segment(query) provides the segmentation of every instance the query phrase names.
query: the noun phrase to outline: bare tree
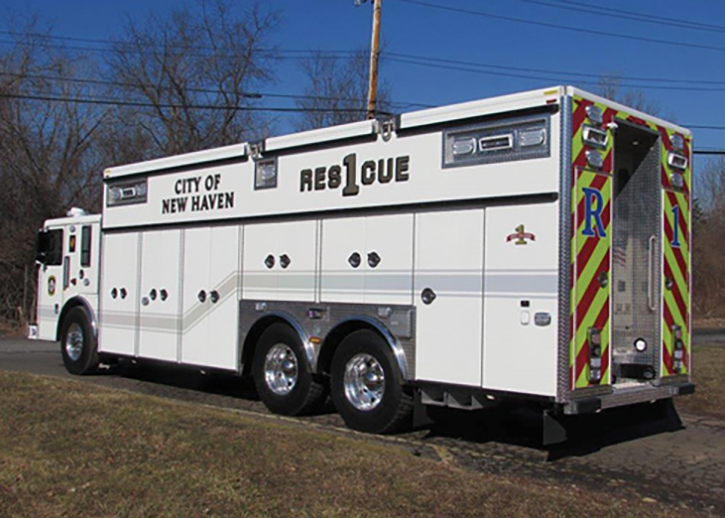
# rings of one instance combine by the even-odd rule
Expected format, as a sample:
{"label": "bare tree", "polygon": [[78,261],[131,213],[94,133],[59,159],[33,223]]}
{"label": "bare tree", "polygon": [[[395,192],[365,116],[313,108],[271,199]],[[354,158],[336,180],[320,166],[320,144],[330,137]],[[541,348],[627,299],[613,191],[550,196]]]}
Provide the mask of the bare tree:
{"label": "bare tree", "polygon": [[[303,111],[296,121],[296,129],[303,130],[319,128],[362,120],[366,118],[367,108],[369,53],[360,49],[348,58],[340,58],[328,53],[320,52],[302,62],[301,67],[308,81],[303,97],[295,103]],[[378,113],[391,112],[390,85],[386,81],[379,84],[377,100]]]}
{"label": "bare tree", "polygon": [[15,318],[23,299],[25,272],[33,276],[33,234],[46,218],[62,215],[70,205],[78,205],[93,209],[98,208],[101,190],[101,159],[95,150],[96,138],[105,119],[105,112],[97,106],[78,103],[79,98],[86,95],[77,84],[70,81],[77,69],[86,66],[82,57],[71,58],[63,50],[48,44],[47,38],[38,35],[38,23],[31,23],[15,40],[14,46],[0,56],[0,186],[0,321]]}
{"label": "bare tree", "polygon": [[119,106],[115,113],[117,122],[126,130],[132,143],[138,139],[153,146],[143,155],[168,155],[235,143],[255,134],[262,123],[257,113],[249,109],[254,106],[254,89],[271,81],[274,52],[267,43],[277,23],[277,14],[266,10],[258,3],[242,14],[238,14],[226,0],[199,0],[197,12],[184,7],[164,17],[152,15],[144,26],[140,26],[130,19],[126,22],[124,35],[115,42],[115,51],[109,63],[109,75],[118,84],[117,91],[132,106]]}
{"label": "bare tree", "polygon": [[705,164],[697,178],[696,189],[696,210],[693,219],[693,298],[697,314],[704,317],[725,317],[725,257],[717,244],[725,242],[725,158],[720,157]]}
{"label": "bare tree", "polygon": [[609,74],[601,76],[595,88],[596,93],[606,98],[651,115],[656,115],[660,113],[661,109],[658,103],[647,98],[645,94],[640,90],[622,86],[622,78],[616,74]]}

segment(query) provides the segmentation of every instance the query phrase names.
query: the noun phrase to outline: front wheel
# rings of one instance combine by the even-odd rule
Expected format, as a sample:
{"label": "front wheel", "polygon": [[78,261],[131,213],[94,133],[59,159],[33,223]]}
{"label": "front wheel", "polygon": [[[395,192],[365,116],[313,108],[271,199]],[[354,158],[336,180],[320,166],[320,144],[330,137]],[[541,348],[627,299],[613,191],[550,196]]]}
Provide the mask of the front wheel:
{"label": "front wheel", "polygon": [[267,408],[274,413],[293,416],[312,413],[320,407],[326,398],[327,391],[324,385],[314,378],[307,361],[303,347],[299,337],[295,331],[287,325],[276,322],[263,332],[256,347],[253,363],[253,377],[258,394]]}
{"label": "front wheel", "polygon": [[61,351],[65,369],[72,374],[81,375],[96,372],[99,364],[99,359],[97,351],[97,342],[92,330],[86,311],[80,307],[76,307],[70,310],[63,323],[61,334]]}
{"label": "front wheel", "polygon": [[351,334],[342,341],[333,359],[331,373],[331,384],[332,396],[338,411],[349,428],[370,433],[389,433],[397,431],[408,425],[413,407],[412,397],[404,391],[401,374],[394,356],[387,343],[375,332],[368,330],[360,330]]}

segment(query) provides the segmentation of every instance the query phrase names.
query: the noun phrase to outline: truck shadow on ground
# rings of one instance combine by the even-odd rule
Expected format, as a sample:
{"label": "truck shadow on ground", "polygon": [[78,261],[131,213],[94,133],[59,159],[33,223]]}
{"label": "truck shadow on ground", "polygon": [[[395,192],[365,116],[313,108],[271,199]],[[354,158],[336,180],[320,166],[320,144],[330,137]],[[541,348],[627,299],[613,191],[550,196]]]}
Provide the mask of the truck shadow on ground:
{"label": "truck shadow on ground", "polygon": [[610,446],[664,433],[669,433],[685,429],[671,401],[666,401],[635,405],[630,407],[607,410],[594,415],[572,416],[562,419],[569,439],[565,442],[547,446],[543,445],[543,422],[540,409],[527,408],[501,407],[473,412],[438,409],[431,415],[435,422],[425,427],[429,430],[422,440],[444,437],[453,438],[472,444],[493,442],[522,447],[545,453],[547,462],[575,456],[585,456]]}
{"label": "truck shadow on ground", "polygon": [[[684,428],[671,401],[667,400],[604,411],[598,414],[563,418],[563,423],[567,431],[568,441],[559,444],[543,446],[543,424],[541,410],[537,408],[504,406],[474,412],[444,408],[430,408],[428,413],[430,420],[401,436],[410,435],[423,443],[451,440],[472,448],[489,443],[497,443],[526,448],[538,456],[544,454],[548,462],[575,456],[585,456],[610,446],[659,434],[675,432]],[[184,367],[146,361],[137,363],[122,361],[112,370],[113,375],[142,383],[141,391],[154,395],[229,407],[242,408],[267,413],[257,394],[252,380],[216,371],[201,371]],[[342,420],[336,417],[333,403],[329,400],[317,415],[303,418],[343,427]]]}

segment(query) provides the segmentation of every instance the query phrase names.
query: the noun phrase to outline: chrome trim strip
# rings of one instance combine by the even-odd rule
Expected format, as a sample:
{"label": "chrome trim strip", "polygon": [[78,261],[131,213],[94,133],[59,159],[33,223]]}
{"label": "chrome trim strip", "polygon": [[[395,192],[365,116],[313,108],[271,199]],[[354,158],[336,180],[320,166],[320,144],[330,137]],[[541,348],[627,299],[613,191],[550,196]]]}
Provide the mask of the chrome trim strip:
{"label": "chrome trim strip", "polygon": [[570,95],[564,95],[560,115],[561,119],[560,152],[559,243],[559,300],[558,309],[559,315],[557,377],[557,385],[556,402],[569,402],[570,375],[569,365],[570,323],[571,271],[571,241],[572,231],[571,227],[572,159],[572,99]]}

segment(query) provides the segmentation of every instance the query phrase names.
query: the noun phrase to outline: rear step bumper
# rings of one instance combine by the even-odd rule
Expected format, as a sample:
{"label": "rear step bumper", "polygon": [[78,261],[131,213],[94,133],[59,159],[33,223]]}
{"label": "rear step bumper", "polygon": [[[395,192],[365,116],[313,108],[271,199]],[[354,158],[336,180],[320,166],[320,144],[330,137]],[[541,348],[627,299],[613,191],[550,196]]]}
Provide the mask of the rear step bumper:
{"label": "rear step bumper", "polygon": [[695,390],[695,385],[688,381],[681,383],[647,387],[639,385],[619,388],[615,386],[609,393],[595,396],[577,398],[573,398],[564,407],[564,413],[568,415],[589,414],[610,408],[670,398],[674,396],[692,394]]}

